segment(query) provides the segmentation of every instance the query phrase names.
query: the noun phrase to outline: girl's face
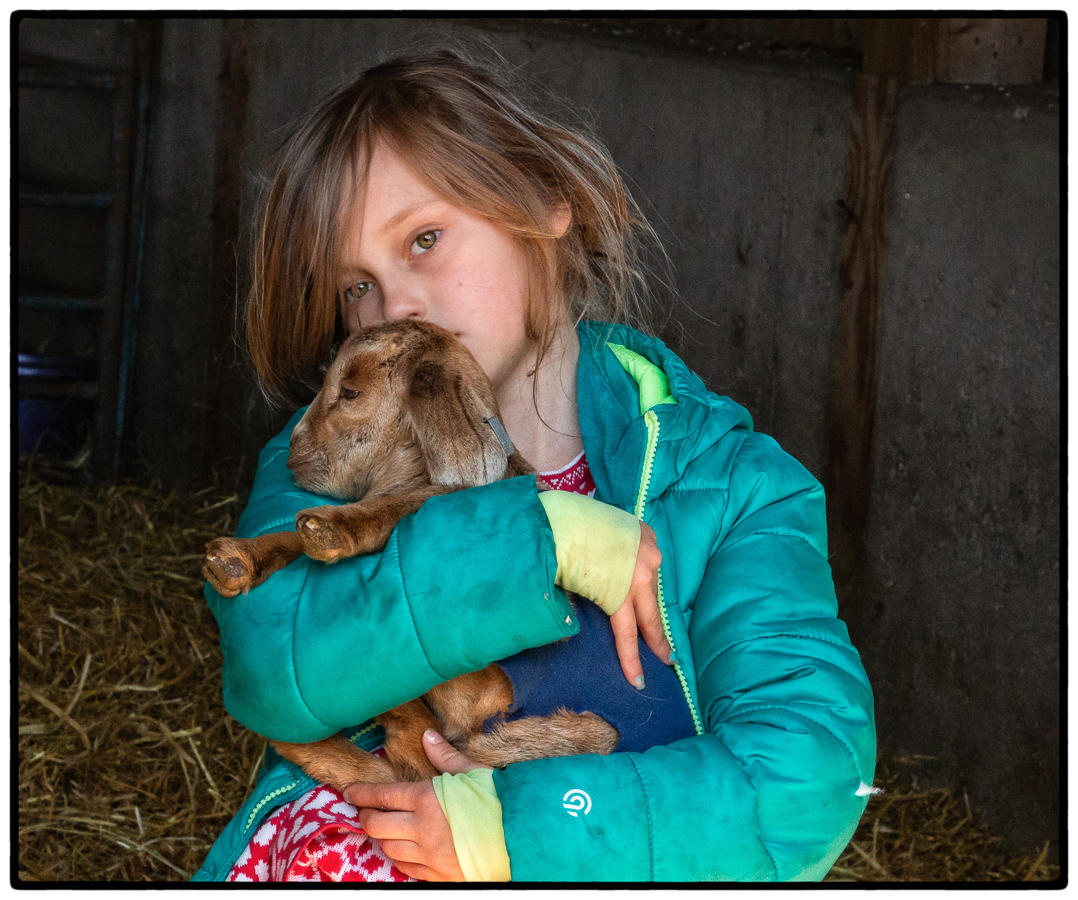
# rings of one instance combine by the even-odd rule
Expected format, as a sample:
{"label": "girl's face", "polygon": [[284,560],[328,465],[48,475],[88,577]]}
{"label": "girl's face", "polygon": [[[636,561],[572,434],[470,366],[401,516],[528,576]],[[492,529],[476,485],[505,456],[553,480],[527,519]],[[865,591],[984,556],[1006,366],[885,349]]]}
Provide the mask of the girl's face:
{"label": "girl's face", "polygon": [[520,245],[506,230],[441,198],[415,169],[379,142],[372,152],[365,188],[344,210],[343,273],[341,309],[344,325],[350,333],[383,321],[405,318],[426,320],[450,330],[472,352],[499,392],[524,376],[534,362],[535,346],[525,335],[528,266]]}

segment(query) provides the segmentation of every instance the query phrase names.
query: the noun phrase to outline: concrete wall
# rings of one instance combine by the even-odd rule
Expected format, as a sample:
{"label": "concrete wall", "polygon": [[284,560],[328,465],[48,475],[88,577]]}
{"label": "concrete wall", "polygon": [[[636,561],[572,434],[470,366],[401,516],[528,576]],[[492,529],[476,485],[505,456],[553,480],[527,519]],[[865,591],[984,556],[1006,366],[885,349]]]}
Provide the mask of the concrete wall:
{"label": "concrete wall", "polygon": [[[680,291],[666,335],[714,389],[744,403],[758,424],[822,478],[826,470],[831,347],[834,331],[852,73],[845,64],[747,58],[548,31],[519,22],[289,19],[259,21],[163,20],[135,418],[134,460],[141,469],[172,480],[196,479],[210,467],[248,478],[256,451],[280,418],[265,414],[227,340],[237,287],[226,264],[250,207],[255,175],[294,117],[337,83],[387,55],[438,40],[484,40],[528,76],[590,113],[668,244]],[[844,601],[844,613],[875,685],[881,751],[929,755],[932,780],[967,787],[971,802],[1018,846],[1037,846],[1058,837],[1060,452],[1059,439],[1059,111],[1051,91],[1010,92],[954,86],[902,90],[882,310],[875,468],[864,595]]]}
{"label": "concrete wall", "polygon": [[1032,839],[1059,815],[1060,677],[1060,444],[1059,139],[1057,111],[1028,93],[935,88],[904,91],[900,99],[890,237],[885,273],[873,496],[867,541],[870,552],[866,596],[847,614],[875,683],[882,746],[934,755],[939,768],[967,787],[972,802],[990,806],[1011,835]]}

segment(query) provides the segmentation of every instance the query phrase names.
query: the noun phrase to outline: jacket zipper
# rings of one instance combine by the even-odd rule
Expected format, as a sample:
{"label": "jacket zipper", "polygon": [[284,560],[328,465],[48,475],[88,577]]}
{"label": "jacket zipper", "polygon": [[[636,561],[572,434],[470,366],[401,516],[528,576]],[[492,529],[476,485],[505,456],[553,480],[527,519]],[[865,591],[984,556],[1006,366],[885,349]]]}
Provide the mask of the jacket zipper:
{"label": "jacket zipper", "polygon": [[250,813],[244,828],[243,836],[249,844],[249,839],[247,836],[258,818],[259,814],[266,804],[291,791],[299,785],[301,781],[296,781],[283,786],[265,795],[255,806]]}
{"label": "jacket zipper", "polygon": [[[244,827],[243,834],[249,843],[247,836],[257,820],[262,809],[270,802],[293,790],[302,783],[300,779],[288,784],[284,785],[264,795],[261,799],[253,808],[249,815]],[[372,722],[365,727],[350,736],[349,740],[357,746],[362,738],[377,727],[376,723]]]}
{"label": "jacket zipper", "polygon": [[[656,452],[660,428],[658,416],[650,409],[643,414],[648,434],[644,461],[634,514],[639,520],[643,520]],[[664,600],[661,564],[657,582],[657,602],[664,634],[675,657],[674,668],[682,688],[697,734],[703,734],[701,721],[680,662],[676,659],[677,653],[670,630],[668,612]]]}

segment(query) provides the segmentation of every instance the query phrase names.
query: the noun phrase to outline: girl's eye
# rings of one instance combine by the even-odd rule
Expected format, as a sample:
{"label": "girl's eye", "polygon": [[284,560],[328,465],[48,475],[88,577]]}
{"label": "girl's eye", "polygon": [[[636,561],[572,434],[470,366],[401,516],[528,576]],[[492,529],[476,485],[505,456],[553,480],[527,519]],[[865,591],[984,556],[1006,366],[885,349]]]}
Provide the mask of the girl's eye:
{"label": "girl's eye", "polygon": [[360,391],[341,386],[339,389],[339,397],[348,401],[356,400],[360,395]]}
{"label": "girl's eye", "polygon": [[423,253],[431,249],[436,243],[440,235],[440,229],[436,229],[421,233],[415,240],[412,245],[416,252]]}
{"label": "girl's eye", "polygon": [[373,287],[373,282],[354,282],[343,291],[344,300],[349,304],[354,303],[363,298]]}

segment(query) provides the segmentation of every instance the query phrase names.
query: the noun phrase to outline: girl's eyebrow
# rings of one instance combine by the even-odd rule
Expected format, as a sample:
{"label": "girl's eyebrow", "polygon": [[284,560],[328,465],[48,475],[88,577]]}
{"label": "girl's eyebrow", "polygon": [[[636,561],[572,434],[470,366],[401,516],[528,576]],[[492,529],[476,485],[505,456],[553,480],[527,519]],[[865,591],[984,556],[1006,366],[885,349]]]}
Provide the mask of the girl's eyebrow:
{"label": "girl's eyebrow", "polygon": [[441,203],[440,199],[430,199],[421,201],[401,209],[382,224],[379,229],[379,233],[384,233],[392,230],[402,222],[421,210]]}

